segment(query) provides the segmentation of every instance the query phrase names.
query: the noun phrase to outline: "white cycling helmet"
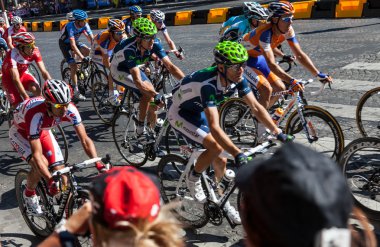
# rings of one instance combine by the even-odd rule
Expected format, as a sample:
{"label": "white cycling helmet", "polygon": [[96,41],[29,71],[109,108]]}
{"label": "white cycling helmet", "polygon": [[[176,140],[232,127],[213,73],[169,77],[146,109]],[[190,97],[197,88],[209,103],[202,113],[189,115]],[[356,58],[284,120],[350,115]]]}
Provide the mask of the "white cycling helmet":
{"label": "white cycling helmet", "polygon": [[12,19],[12,23],[13,25],[18,24],[22,24],[22,18],[18,16],[14,16]]}
{"label": "white cycling helmet", "polygon": [[42,89],[42,94],[46,100],[52,103],[57,104],[66,104],[70,102],[71,102],[71,92],[70,88],[64,81],[55,79],[51,79],[46,81],[45,82]]}
{"label": "white cycling helmet", "polygon": [[150,11],[150,16],[152,21],[159,22],[163,22],[165,19],[165,15],[162,11],[154,9]]}
{"label": "white cycling helmet", "polygon": [[73,12],[70,12],[66,14],[66,19],[70,21],[74,21],[75,19],[73,16]]}
{"label": "white cycling helmet", "polygon": [[0,23],[5,23],[5,19],[2,17],[0,17]]}
{"label": "white cycling helmet", "polygon": [[253,2],[244,2],[244,13],[246,17],[246,18],[250,19],[263,20],[267,20],[269,16],[268,11],[268,10],[262,7],[259,3]]}

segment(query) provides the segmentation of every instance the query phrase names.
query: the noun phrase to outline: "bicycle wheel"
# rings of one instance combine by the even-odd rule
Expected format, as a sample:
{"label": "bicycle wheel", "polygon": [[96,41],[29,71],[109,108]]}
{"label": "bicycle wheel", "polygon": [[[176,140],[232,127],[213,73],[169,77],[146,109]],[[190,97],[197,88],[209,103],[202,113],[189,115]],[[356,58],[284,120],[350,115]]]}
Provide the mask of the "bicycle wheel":
{"label": "bicycle wheel", "polygon": [[[185,226],[185,227],[200,228],[207,224],[208,220],[204,210],[204,204],[195,202],[186,186],[185,177],[184,175],[181,179],[181,175],[185,169],[187,162],[187,160],[178,155],[170,154],[163,157],[158,164],[158,174],[161,185],[161,195],[165,203],[174,202],[179,202],[173,210],[173,212],[176,216]],[[180,169],[180,173],[177,169],[175,169],[173,165]],[[178,190],[176,189],[178,185]]]}
{"label": "bicycle wheel", "polygon": [[0,125],[7,120],[8,120],[8,118],[10,110],[10,104],[7,97],[6,96],[5,92],[0,88]]}
{"label": "bicycle wheel", "polygon": [[103,81],[96,81],[98,82],[93,82],[92,87],[92,103],[96,113],[103,122],[110,125],[112,121],[114,115],[116,111],[117,107],[113,105],[107,100],[109,96],[108,84]]}
{"label": "bicycle wheel", "polygon": [[[67,217],[69,217],[74,213],[81,207],[83,206],[83,204],[90,200],[88,192],[84,190],[78,190],[78,196],[74,198],[73,196],[70,197],[68,203]],[[75,246],[89,246],[87,247],[93,246],[90,234],[89,233],[84,236],[77,236],[77,242],[76,240]]]}
{"label": "bicycle wheel", "polygon": [[356,121],[358,128],[363,137],[369,136],[372,137],[380,137],[380,113],[378,109],[380,108],[380,86],[365,93],[360,99],[356,109]]}
{"label": "bicycle wheel", "polygon": [[64,79],[64,69],[68,68],[69,67],[67,61],[66,63],[66,59],[62,59],[61,63],[60,64],[60,71],[63,81]]}
{"label": "bicycle wheel", "polygon": [[356,205],[363,209],[369,218],[379,220],[380,218],[380,139],[371,137],[364,137],[353,141],[344,149],[339,162],[342,168]]}
{"label": "bicycle wheel", "polygon": [[253,118],[248,107],[245,102],[240,99],[234,98],[224,103],[220,111],[220,124],[222,128],[225,132],[230,138],[237,146],[242,148],[255,146],[257,143],[257,119]]}
{"label": "bicycle wheel", "polygon": [[[23,193],[26,188],[27,177],[29,172],[25,170],[21,170],[17,172],[15,179],[15,188],[16,196],[19,208],[24,219],[30,229],[35,235],[39,237],[44,238],[48,236],[52,233],[54,229],[54,225],[51,224],[45,214],[41,216],[33,216],[28,214],[26,210],[25,202],[23,198]],[[36,189],[36,193],[39,198],[39,202],[42,208],[43,212],[46,212],[45,205],[47,205],[48,201],[46,197],[45,191],[42,184],[38,182],[38,185]]]}
{"label": "bicycle wheel", "polygon": [[71,85],[71,72],[70,67],[66,67],[62,72],[62,80],[63,80]]}
{"label": "bicycle wheel", "polygon": [[115,118],[112,124],[112,130],[114,141],[119,152],[124,159],[132,166],[139,167],[145,164],[148,158],[146,149],[146,145],[144,145],[137,139],[135,122],[132,118],[130,114],[126,112],[119,112]]}
{"label": "bicycle wheel", "polygon": [[51,130],[62,152],[64,158],[64,162],[66,163],[68,159],[68,144],[63,128],[59,125],[54,127]]}
{"label": "bicycle wheel", "polygon": [[337,161],[344,147],[344,137],[340,126],[334,117],[326,111],[318,107],[308,105],[303,108],[303,116],[307,122],[307,126],[312,142],[308,139],[304,130],[302,124],[298,111],[293,112],[288,119],[285,129],[285,133],[290,134],[295,136],[295,141],[308,146],[316,151],[324,154]]}
{"label": "bicycle wheel", "polygon": [[37,80],[38,84],[39,82],[40,87],[42,87],[42,83],[43,83],[41,79],[42,78],[40,74],[38,69],[35,64],[31,63],[30,63],[28,67],[28,72],[34,76]]}

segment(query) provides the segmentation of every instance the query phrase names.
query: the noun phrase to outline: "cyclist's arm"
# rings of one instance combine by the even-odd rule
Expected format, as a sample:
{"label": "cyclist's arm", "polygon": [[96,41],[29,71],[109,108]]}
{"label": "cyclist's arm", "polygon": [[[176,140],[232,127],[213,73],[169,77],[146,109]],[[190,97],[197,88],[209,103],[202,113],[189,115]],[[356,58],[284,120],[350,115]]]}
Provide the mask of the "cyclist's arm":
{"label": "cyclist's arm", "polygon": [[162,58],[162,61],[170,73],[171,74],[177,79],[180,80],[185,76],[183,72],[178,67],[173,64],[168,56],[166,56]]}
{"label": "cyclist's arm", "polygon": [[89,138],[87,134],[84,126],[81,122],[80,124],[74,126],[74,128],[81,142],[83,148],[89,158],[94,158],[98,157],[97,154],[94,143],[93,142],[90,137]]}
{"label": "cyclist's arm", "polygon": [[273,49],[273,52],[276,57],[280,57],[281,58],[285,55],[280,49],[276,47],[276,48]]}
{"label": "cyclist's arm", "polygon": [[14,47],[12,43],[12,39],[10,35],[8,35],[6,39],[7,43],[9,47],[9,49],[13,49]]}
{"label": "cyclist's arm", "polygon": [[34,167],[32,168],[37,170],[36,171],[42,175],[46,180],[47,182],[51,177],[51,175],[48,169],[48,162],[43,153],[41,142],[41,141],[38,137],[37,139],[33,139],[29,140],[30,145],[32,153],[32,157],[34,161],[36,167]]}
{"label": "cyclist's arm", "polygon": [[249,92],[247,95],[243,96],[243,99],[250,108],[251,110],[252,115],[253,115],[271,131],[271,133],[278,134],[280,133],[280,131],[274,123],[266,109],[257,101],[252,92]]}
{"label": "cyclist's arm", "polygon": [[28,94],[27,94],[25,89],[21,82],[19,73],[17,69],[12,67],[10,70],[11,77],[12,81],[15,85],[18,90],[18,91],[20,95],[23,99],[24,100],[29,98]]}
{"label": "cyclist's arm", "polygon": [[87,39],[90,43],[92,45],[94,41],[94,35],[92,34],[87,34],[86,37]]}
{"label": "cyclist's arm", "polygon": [[104,53],[102,50],[102,60],[103,64],[106,68],[110,69],[110,59],[107,53]]}
{"label": "cyclist's arm", "polygon": [[72,51],[73,49],[74,54],[78,55],[80,59],[83,59],[84,57],[82,53],[80,51],[76,45],[76,42],[74,38],[70,38],[70,44]]}
{"label": "cyclist's arm", "polygon": [[319,70],[315,67],[313,63],[309,57],[302,49],[298,42],[294,42],[288,41],[290,47],[297,60],[314,76],[318,76],[317,75],[319,72]]}
{"label": "cyclist's arm", "polygon": [[43,61],[40,61],[36,63],[38,67],[41,72],[41,74],[45,81],[51,79],[52,79],[48,71],[47,71]]}
{"label": "cyclist's arm", "polygon": [[272,72],[285,82],[289,84],[292,79],[292,77],[288,74],[276,63],[275,58],[273,51],[270,47],[269,47],[264,50],[263,48],[263,54],[269,67]]}
{"label": "cyclist's arm", "polygon": [[140,69],[138,67],[134,67],[129,70],[131,75],[136,86],[139,90],[147,93],[152,97],[154,97],[157,93],[154,89],[153,87],[148,87],[150,86],[146,84],[148,83],[143,83],[140,73]]}
{"label": "cyclist's arm", "polygon": [[206,107],[204,110],[209,126],[211,134],[219,145],[225,150],[233,156],[236,157],[241,151],[240,149],[236,147],[230,139],[225,133],[220,126],[219,121],[219,114],[216,106],[213,107]]}
{"label": "cyclist's arm", "polygon": [[176,47],[173,41],[170,37],[167,31],[162,33],[164,34],[163,35],[171,51],[172,50],[176,50]]}

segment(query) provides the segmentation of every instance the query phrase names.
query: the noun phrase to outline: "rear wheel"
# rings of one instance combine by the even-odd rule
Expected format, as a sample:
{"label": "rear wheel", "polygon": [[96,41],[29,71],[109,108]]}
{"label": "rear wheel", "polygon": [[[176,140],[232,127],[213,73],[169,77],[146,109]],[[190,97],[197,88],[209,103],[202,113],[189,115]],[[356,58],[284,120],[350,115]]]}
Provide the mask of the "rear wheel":
{"label": "rear wheel", "polygon": [[361,98],[357,106],[356,113],[356,122],[359,130],[363,137],[367,137],[365,136],[374,137],[380,137],[380,114],[378,109],[380,108],[380,87],[371,90],[365,93]]}

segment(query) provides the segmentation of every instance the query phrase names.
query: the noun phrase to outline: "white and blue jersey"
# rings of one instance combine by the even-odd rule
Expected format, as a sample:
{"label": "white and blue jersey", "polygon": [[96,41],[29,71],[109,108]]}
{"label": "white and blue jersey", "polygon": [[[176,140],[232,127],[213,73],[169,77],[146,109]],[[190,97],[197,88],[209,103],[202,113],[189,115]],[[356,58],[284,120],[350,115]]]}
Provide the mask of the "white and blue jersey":
{"label": "white and blue jersey", "polygon": [[[169,121],[174,128],[194,141],[198,143],[202,144],[204,137],[210,132],[204,110],[206,108],[215,107],[227,97],[231,97],[234,93],[234,90],[226,91],[226,88],[221,85],[220,77],[218,76],[217,67],[211,67],[195,72],[183,78],[180,85],[173,90],[173,102],[169,110],[168,117]],[[243,80],[237,84],[236,88],[240,97],[243,97],[252,91],[246,79],[244,77]]]}
{"label": "white and blue jersey", "polygon": [[75,41],[78,41],[79,38],[82,33],[87,33],[85,34],[91,35],[92,33],[92,31],[88,23],[87,23],[83,26],[85,27],[79,28],[76,26],[74,21],[67,23],[63,29],[62,28],[60,40],[62,40],[64,43],[69,44],[70,43],[70,39],[75,39]]}

